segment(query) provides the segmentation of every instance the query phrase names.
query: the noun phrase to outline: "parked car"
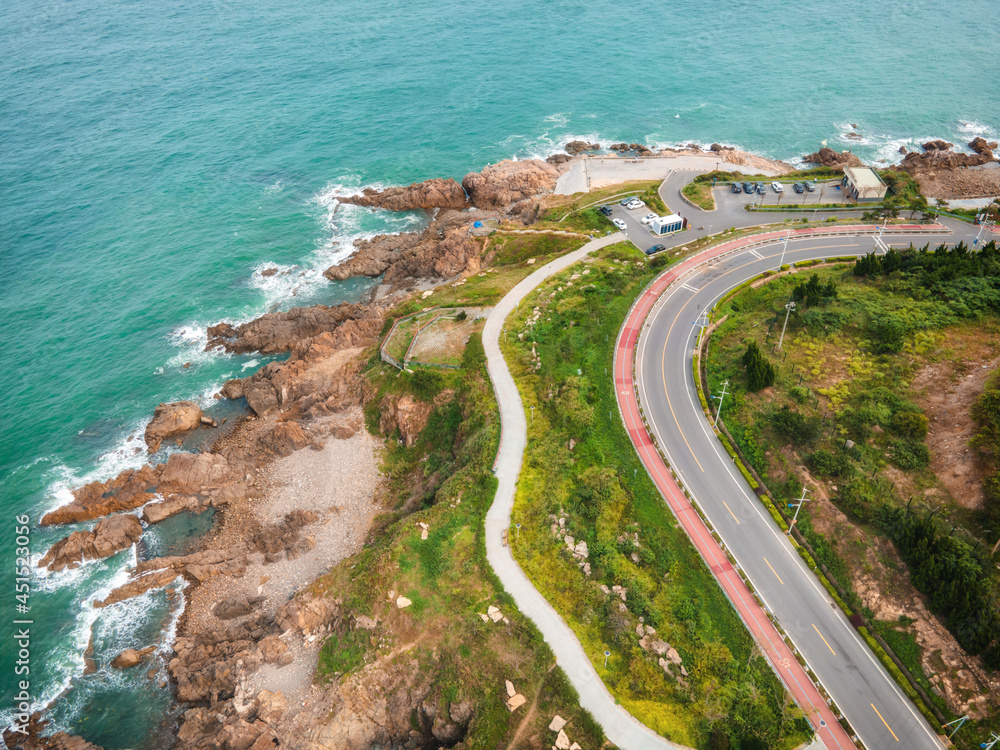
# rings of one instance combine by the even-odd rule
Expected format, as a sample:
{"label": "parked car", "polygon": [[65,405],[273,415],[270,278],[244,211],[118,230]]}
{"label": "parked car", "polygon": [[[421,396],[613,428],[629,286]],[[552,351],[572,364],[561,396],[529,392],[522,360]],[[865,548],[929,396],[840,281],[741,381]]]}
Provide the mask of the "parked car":
{"label": "parked car", "polygon": [[626,205],[626,208],[630,210],[637,210],[645,207],[645,203],[638,199],[634,199]]}
{"label": "parked car", "polygon": [[797,182],[792,186],[795,193],[800,194],[806,192],[804,187],[801,183]]}
{"label": "parked car", "polygon": [[649,225],[656,217],[657,219],[657,214],[653,213],[649,213],[644,216],[640,219],[640,223],[644,225]]}
{"label": "parked car", "polygon": [[743,182],[743,188],[744,192],[751,195],[754,191],[754,187],[753,183],[749,182]]}
{"label": "parked car", "polygon": [[766,188],[764,183],[757,181],[755,185],[756,192],[761,195],[766,194]]}
{"label": "parked car", "polygon": [[776,181],[771,183],[771,186],[775,193],[783,193],[783,187],[781,183]]}
{"label": "parked car", "polygon": [[816,188],[815,184],[807,181],[807,182],[803,183],[804,186],[807,192],[815,192]]}
{"label": "parked car", "polygon": [[623,219],[618,218],[613,219],[613,223],[619,230],[624,231],[627,229],[627,226]]}
{"label": "parked car", "polygon": [[735,183],[731,183],[731,189],[733,193],[740,194],[743,192],[741,187],[739,183],[733,182]]}
{"label": "parked car", "polygon": [[646,255],[651,255],[662,251],[666,249],[665,245],[659,244],[661,245],[655,245],[646,250]]}
{"label": "parked car", "polygon": [[600,207],[599,210],[602,214],[606,216],[610,216],[612,212],[612,210],[609,206],[605,205]]}
{"label": "parked car", "polygon": [[623,198],[620,202],[621,206],[626,206],[631,202],[638,199],[634,196],[629,196],[625,198]]}

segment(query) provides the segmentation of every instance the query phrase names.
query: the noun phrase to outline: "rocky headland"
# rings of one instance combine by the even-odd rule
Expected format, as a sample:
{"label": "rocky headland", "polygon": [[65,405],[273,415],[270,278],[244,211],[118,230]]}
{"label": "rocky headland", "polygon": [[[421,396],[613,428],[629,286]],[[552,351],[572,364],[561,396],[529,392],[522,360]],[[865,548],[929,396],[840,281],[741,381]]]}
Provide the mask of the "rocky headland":
{"label": "rocky headland", "polygon": [[[49,550],[39,563],[56,571],[113,555],[139,541],[145,528],[181,512],[218,511],[213,529],[190,554],[141,560],[123,585],[92,605],[101,608],[157,588],[185,596],[187,603],[171,653],[162,656],[141,648],[120,655],[112,666],[126,670],[158,659],[184,707],[176,733],[178,748],[358,750],[372,746],[418,748],[457,745],[478,710],[474,701],[444,702],[427,667],[402,647],[332,684],[312,681],[320,647],[329,634],[362,628],[379,640],[379,623],[308,587],[316,578],[361,548],[384,499],[385,480],[379,472],[382,438],[368,434],[364,416],[373,409],[379,431],[409,445],[427,424],[433,405],[408,397],[378,398],[361,375],[395,306],[414,292],[481,273],[491,262],[485,241],[468,230],[477,217],[523,228],[533,223],[568,164],[599,148],[599,144],[567,143],[566,159],[503,161],[457,180],[439,179],[340,198],[341,202],[396,211],[430,211],[430,223],[423,231],[356,241],[354,255],[324,273],[331,281],[363,276],[382,279],[368,302],[303,308],[267,314],[240,326],[222,323],[209,328],[206,348],[235,353],[288,354],[246,377],[227,381],[216,397],[246,402],[246,417],[199,452],[160,453],[163,445],[218,426],[192,401],[158,405],[144,435],[153,462],[74,490],[72,502],[46,514],[40,523],[50,526],[96,522],[91,528],[74,530]],[[995,143],[971,157],[932,147],[903,166],[925,174],[945,162],[990,161]],[[709,149],[730,164],[787,171],[791,166],[715,144]],[[31,738],[20,747],[86,750],[95,746],[63,734],[43,738],[37,723]],[[815,161],[832,166],[851,163],[851,157],[822,148]],[[653,150],[639,144],[613,144],[616,152],[649,155]],[[434,476],[407,501],[407,508],[434,484]],[[695,145],[660,153],[706,153]]]}

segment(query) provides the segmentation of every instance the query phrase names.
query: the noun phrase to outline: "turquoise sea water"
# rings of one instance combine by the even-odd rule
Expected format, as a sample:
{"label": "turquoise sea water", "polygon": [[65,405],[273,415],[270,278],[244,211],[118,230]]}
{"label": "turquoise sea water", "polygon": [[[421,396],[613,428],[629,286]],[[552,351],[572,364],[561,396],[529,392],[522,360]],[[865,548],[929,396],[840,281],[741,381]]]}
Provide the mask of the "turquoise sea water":
{"label": "turquoise sea water", "polygon": [[[251,2],[9,1],[0,10],[0,337],[6,348],[0,375],[0,508],[8,528],[0,537],[1,709],[8,718],[15,685],[9,620],[13,617],[14,514],[26,511],[33,519],[66,500],[68,488],[142,462],[141,430],[157,402],[191,397],[208,405],[222,379],[252,372],[260,358],[205,354],[204,328],[220,320],[244,320],[269,310],[358,298],[368,283],[329,284],[320,273],[345,255],[357,235],[417,228],[420,216],[376,214],[351,207],[333,213],[333,191],[462,174],[503,158],[548,154],[571,137],[666,144],[719,141],[787,160],[816,149],[822,139],[872,160],[898,160],[897,147],[938,136],[962,145],[977,134],[996,139],[1000,125],[1000,11],[993,0],[798,2],[507,2]],[[98,613],[87,603],[119,581],[137,553],[129,551],[76,572],[36,577],[32,599],[32,693],[37,705],[55,698],[54,724],[111,748],[149,746],[170,694],[140,669],[118,673],[106,665],[122,647],[166,643],[179,610],[160,592]],[[177,548],[208,519],[180,519],[146,534],[153,554]],[[32,550],[38,556],[68,530],[33,529]],[[83,649],[92,639],[98,672],[83,676]],[[265,279],[259,270],[276,264],[283,272]],[[846,140],[854,122],[864,140]]]}

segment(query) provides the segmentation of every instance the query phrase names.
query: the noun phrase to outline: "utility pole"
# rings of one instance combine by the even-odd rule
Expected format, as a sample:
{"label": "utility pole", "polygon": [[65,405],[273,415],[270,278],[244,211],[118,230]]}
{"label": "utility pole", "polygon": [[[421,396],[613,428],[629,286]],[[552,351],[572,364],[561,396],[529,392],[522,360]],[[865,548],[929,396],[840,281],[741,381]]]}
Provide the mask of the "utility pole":
{"label": "utility pole", "polygon": [[792,521],[789,526],[788,535],[791,535],[792,529],[797,521],[797,517],[802,506],[808,500],[805,496],[807,492],[812,492],[803,486],[802,496],[798,500],[795,513]]}
{"label": "utility pole", "polygon": [[713,428],[717,426],[718,421],[721,414],[722,403],[725,395],[727,395],[728,380],[726,380],[723,385],[722,390],[718,396],[712,398],[718,398],[719,404],[714,422],[713,423]]}
{"label": "utility pole", "polygon": [[995,733],[991,733],[991,738],[989,742],[985,743],[981,743],[980,746],[984,750],[992,750],[1000,741],[1000,736]]}
{"label": "utility pole", "polygon": [[786,317],[783,326],[781,335],[779,339],[778,348],[781,351],[783,340],[787,326],[788,319],[791,311],[795,309],[796,306],[794,301],[791,301],[785,305],[786,311]]}
{"label": "utility pole", "polygon": [[994,546],[991,552],[991,556],[995,554],[996,554],[997,550],[1000,549],[1000,540],[999,538],[997,542]]}

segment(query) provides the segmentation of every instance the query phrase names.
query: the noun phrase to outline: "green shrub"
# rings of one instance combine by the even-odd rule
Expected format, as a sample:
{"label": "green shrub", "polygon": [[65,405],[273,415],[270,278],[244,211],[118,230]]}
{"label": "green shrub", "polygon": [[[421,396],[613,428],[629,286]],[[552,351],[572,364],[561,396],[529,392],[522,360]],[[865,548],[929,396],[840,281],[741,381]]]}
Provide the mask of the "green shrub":
{"label": "green shrub", "polygon": [[909,471],[926,467],[930,461],[930,453],[928,448],[924,443],[904,440],[894,440],[890,447],[890,461],[899,468],[905,471]]}
{"label": "green shrub", "polygon": [[844,452],[832,452],[824,449],[820,449],[809,454],[805,458],[807,467],[813,472],[820,475],[830,477],[837,477],[846,476],[851,470],[851,460]]}
{"label": "green shrub", "polygon": [[892,431],[896,434],[907,439],[917,441],[921,441],[926,437],[928,429],[928,418],[922,413],[915,411],[901,411],[893,415],[890,425]]}
{"label": "green shrub", "polygon": [[746,370],[748,391],[757,392],[774,384],[776,377],[776,368],[761,352],[756,342],[751,340],[743,357],[742,362]]}
{"label": "green shrub", "polygon": [[779,435],[796,444],[806,444],[815,440],[819,433],[819,420],[815,417],[807,418],[799,412],[792,410],[786,405],[781,408],[768,413],[767,417],[772,427]]}

